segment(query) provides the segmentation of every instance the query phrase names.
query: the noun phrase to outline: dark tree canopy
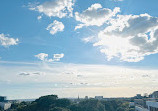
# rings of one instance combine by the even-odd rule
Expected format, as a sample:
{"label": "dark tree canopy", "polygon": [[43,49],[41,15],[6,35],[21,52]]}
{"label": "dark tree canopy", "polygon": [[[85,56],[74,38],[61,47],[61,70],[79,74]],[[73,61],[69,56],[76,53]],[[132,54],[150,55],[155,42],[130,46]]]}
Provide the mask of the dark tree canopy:
{"label": "dark tree canopy", "polygon": [[19,103],[12,104],[11,108],[7,111],[134,111],[134,109],[129,108],[129,102],[127,101],[120,101],[116,100],[106,101],[100,101],[95,99],[91,99],[85,100],[84,99],[77,102],[72,102],[68,99],[59,99],[57,95],[46,95],[48,96],[43,96],[30,103],[31,102],[22,102],[18,104]]}

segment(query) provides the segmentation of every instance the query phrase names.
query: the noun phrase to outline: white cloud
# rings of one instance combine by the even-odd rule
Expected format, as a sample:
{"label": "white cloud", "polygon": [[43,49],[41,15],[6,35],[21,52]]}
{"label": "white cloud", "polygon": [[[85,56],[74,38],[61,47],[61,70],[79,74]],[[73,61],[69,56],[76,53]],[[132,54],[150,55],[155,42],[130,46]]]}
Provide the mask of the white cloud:
{"label": "white cloud", "polygon": [[29,76],[31,74],[24,72],[19,73],[20,76]]}
{"label": "white cloud", "polygon": [[48,25],[49,26],[45,29],[49,30],[52,35],[56,34],[58,32],[62,32],[64,29],[64,24],[63,23],[56,20],[54,20],[54,22]]}
{"label": "white cloud", "polygon": [[39,54],[34,56],[41,60],[47,62],[48,62],[60,61],[60,59],[64,57],[64,54],[63,53],[59,54],[55,54],[54,53],[53,58],[48,59],[48,54],[42,53]]}
{"label": "white cloud", "polygon": [[17,39],[19,38],[13,39],[15,38],[11,38],[7,35],[4,35],[3,33],[1,34],[0,35],[0,45],[5,46],[3,47],[8,47],[12,45],[17,45],[19,40]]}
{"label": "white cloud", "polygon": [[43,61],[47,60],[48,56],[48,54],[42,53],[39,54],[34,56]]}
{"label": "white cloud", "polygon": [[43,16],[38,16],[37,18],[39,21],[42,17]]}
{"label": "white cloud", "polygon": [[22,72],[17,75],[24,76],[34,76],[37,75],[35,76],[40,75],[45,75],[45,73],[43,72]]}
{"label": "white cloud", "polygon": [[97,38],[94,36],[88,36],[90,37],[82,38],[83,43],[84,42],[87,43],[91,42],[89,43],[93,43],[96,42]]}
{"label": "white cloud", "polygon": [[77,29],[82,28],[84,26],[100,26],[107,22],[110,18],[114,16],[119,12],[120,12],[120,8],[117,7],[113,10],[106,8],[102,8],[102,5],[97,3],[92,5],[90,6],[92,7],[90,7],[81,13],[77,12],[75,12],[75,19],[80,22],[82,23],[80,24],[79,24],[74,28]]}
{"label": "white cloud", "polygon": [[67,16],[67,15],[72,17],[73,16],[72,11],[73,13],[74,0],[50,0],[52,1],[43,2],[45,3],[36,6],[32,6],[31,5],[30,10],[34,10],[40,12],[38,13],[42,13],[46,15],[46,16],[53,17],[57,17],[62,18],[66,16]]}
{"label": "white cloud", "polygon": [[95,43],[92,45],[96,46],[100,46],[100,51],[106,55],[108,60],[110,60],[114,57],[119,57],[121,61],[134,62],[138,62],[144,59],[144,55],[145,56],[158,53],[158,19],[157,17],[153,17],[147,14],[143,14],[139,15],[118,15],[116,19],[112,19],[110,22],[110,26],[106,27],[104,30],[99,32],[98,37],[99,40]]}
{"label": "white cloud", "polygon": [[54,54],[54,60],[56,61],[60,61],[60,59],[64,57],[64,56],[63,52],[62,54]]}

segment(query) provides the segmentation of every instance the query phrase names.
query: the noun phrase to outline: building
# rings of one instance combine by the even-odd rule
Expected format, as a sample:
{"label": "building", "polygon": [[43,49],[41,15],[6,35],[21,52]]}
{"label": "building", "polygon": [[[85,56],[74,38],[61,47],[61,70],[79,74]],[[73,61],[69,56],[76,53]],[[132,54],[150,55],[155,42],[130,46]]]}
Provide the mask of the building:
{"label": "building", "polygon": [[0,107],[4,110],[6,110],[10,108],[11,107],[11,103],[7,102],[0,102]]}
{"label": "building", "polygon": [[149,98],[135,99],[134,102],[135,107],[135,111],[158,111],[158,91],[153,92],[149,97],[151,98]]}
{"label": "building", "polygon": [[158,111],[158,101],[156,100],[157,101],[153,100],[148,100],[144,103],[146,103],[146,107],[144,107],[140,105],[136,104],[138,105],[135,105],[135,111]]}
{"label": "building", "polygon": [[95,99],[100,100],[104,99],[103,98],[103,96],[95,96]]}
{"label": "building", "polygon": [[135,111],[149,111],[149,110],[143,107],[139,106],[135,106]]}
{"label": "building", "polygon": [[145,98],[143,99],[135,99],[134,101],[135,111],[149,111],[147,106],[146,103],[147,99]]}
{"label": "building", "polygon": [[0,102],[2,102],[6,101],[6,97],[4,96],[0,96]]}
{"label": "building", "polygon": [[151,94],[151,98],[158,98],[158,91],[156,91]]}
{"label": "building", "polygon": [[147,108],[146,103],[146,99],[135,99],[134,102],[135,107],[136,106],[140,106],[146,108]]}
{"label": "building", "polygon": [[146,105],[147,105],[149,111],[158,111],[158,100],[151,100],[153,101],[149,100],[151,101],[146,101]]}
{"label": "building", "polygon": [[11,103],[7,101],[6,97],[7,98],[8,97],[2,96],[0,96],[0,107],[4,110],[6,110],[10,108],[11,107]]}
{"label": "building", "polygon": [[85,99],[88,100],[88,96],[85,96]]}
{"label": "building", "polygon": [[138,94],[133,98],[138,99],[142,99],[143,97],[142,98],[141,94]]}

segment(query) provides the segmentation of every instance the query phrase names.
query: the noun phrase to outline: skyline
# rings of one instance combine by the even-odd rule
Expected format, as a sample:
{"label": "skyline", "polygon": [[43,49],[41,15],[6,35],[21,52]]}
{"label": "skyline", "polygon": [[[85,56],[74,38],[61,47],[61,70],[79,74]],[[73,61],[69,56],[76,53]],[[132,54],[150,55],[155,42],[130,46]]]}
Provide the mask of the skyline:
{"label": "skyline", "polygon": [[[11,99],[36,98],[48,94],[56,94],[60,97],[77,97],[79,93],[83,97],[87,95],[92,96],[102,95],[105,97],[128,97],[133,96],[138,93],[147,93],[158,90],[156,86],[158,82],[158,59],[158,17],[157,8],[158,1],[156,0],[149,1],[139,0],[91,0],[38,0],[18,1],[2,0],[0,3],[0,12],[2,17],[0,19],[0,90],[1,88],[0,95],[8,96]],[[32,93],[32,91],[38,93]]]}

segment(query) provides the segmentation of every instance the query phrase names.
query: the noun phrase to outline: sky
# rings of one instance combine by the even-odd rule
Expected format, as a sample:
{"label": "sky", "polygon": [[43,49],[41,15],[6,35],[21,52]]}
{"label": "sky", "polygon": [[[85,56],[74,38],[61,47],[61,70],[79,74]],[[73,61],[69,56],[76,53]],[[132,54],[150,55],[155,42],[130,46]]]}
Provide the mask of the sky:
{"label": "sky", "polygon": [[24,99],[37,98],[44,95],[52,94],[56,94],[60,97],[64,98],[71,97],[81,97],[88,96],[92,97],[96,96],[113,97],[131,97],[136,94],[151,93],[156,90],[158,90],[157,86],[158,82],[158,59],[158,13],[157,0],[26,0],[1,0],[0,3],[0,66],[0,95],[9,97],[7,99]]}

